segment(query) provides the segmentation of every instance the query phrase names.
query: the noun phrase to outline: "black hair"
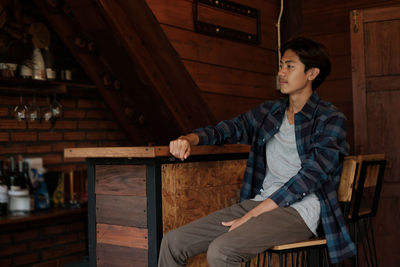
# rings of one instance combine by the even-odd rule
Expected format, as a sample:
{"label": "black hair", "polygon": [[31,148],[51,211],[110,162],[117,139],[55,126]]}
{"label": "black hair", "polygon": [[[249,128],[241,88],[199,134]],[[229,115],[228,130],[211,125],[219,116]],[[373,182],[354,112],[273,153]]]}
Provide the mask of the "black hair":
{"label": "black hair", "polygon": [[319,87],[329,74],[331,70],[331,65],[328,53],[326,47],[323,45],[307,38],[303,37],[297,37],[284,43],[281,48],[281,54],[283,55],[286,50],[291,50],[298,56],[300,60],[305,66],[305,72],[312,68],[317,68],[321,71],[317,76],[312,83],[312,89],[315,90]]}

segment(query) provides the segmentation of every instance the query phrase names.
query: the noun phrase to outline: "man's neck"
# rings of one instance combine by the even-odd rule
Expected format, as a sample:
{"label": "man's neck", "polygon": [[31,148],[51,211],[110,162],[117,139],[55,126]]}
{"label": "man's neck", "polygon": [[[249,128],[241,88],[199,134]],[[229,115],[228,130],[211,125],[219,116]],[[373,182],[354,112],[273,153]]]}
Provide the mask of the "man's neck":
{"label": "man's neck", "polygon": [[300,112],[311,96],[313,92],[311,88],[309,89],[311,90],[307,90],[299,94],[295,94],[289,95],[289,104],[288,111],[293,114]]}

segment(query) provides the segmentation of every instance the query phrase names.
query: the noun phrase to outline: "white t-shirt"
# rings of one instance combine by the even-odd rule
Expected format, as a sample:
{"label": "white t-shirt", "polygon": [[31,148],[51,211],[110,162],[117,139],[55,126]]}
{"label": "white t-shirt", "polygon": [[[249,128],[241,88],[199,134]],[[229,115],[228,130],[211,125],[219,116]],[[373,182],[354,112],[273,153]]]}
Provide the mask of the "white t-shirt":
{"label": "white t-shirt", "polygon": [[[263,201],[286,183],[291,178],[296,175],[301,168],[301,161],[297,150],[295,134],[295,125],[290,124],[285,113],[284,119],[278,133],[276,133],[266,145],[266,176],[263,183],[263,188],[260,194],[256,195],[253,200],[258,201]],[[313,232],[316,236],[316,232],[320,219],[320,203],[316,195],[313,193],[306,196],[301,200],[291,205],[294,209],[296,209],[312,233]]]}

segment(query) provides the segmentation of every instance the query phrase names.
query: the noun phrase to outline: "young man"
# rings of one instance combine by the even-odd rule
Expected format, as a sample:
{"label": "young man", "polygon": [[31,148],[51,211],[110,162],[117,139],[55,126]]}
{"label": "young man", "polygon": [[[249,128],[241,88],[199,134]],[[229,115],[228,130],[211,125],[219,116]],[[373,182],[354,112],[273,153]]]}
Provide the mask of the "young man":
{"label": "young man", "polygon": [[170,151],[172,155],[183,160],[187,158],[193,145],[211,145],[229,143],[241,143],[252,144],[241,192],[242,202],[214,213],[167,233],[162,241],[159,259],[159,267],[185,266],[188,258],[200,253],[207,252],[207,259],[210,267],[227,266],[241,266],[241,262],[249,260],[258,253],[276,245],[304,240],[316,234],[317,226],[321,222],[327,242],[331,263],[338,262],[355,254],[355,247],[347,231],[337,198],[336,192],[342,167],[341,161],[348,152],[348,145],[346,141],[346,117],[329,103],[320,100],[315,91],[330,73],[330,62],[325,47],[308,39],[300,37],[285,43],[282,48],[281,68],[278,74],[282,93],[288,97],[275,101],[267,101],[261,105],[231,120],[223,121],[216,125],[196,130],[192,133],[170,142]]}

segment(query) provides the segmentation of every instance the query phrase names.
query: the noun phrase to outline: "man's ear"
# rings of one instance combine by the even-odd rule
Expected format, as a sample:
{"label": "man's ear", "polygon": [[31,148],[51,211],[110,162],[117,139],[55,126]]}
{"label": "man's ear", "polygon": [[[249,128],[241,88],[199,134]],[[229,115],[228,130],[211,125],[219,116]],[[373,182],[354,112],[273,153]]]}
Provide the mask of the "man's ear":
{"label": "man's ear", "polygon": [[308,78],[309,80],[313,80],[317,77],[320,72],[320,69],[318,68],[312,68],[309,70],[309,74]]}

